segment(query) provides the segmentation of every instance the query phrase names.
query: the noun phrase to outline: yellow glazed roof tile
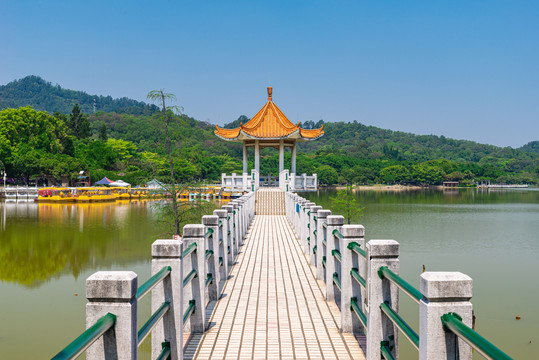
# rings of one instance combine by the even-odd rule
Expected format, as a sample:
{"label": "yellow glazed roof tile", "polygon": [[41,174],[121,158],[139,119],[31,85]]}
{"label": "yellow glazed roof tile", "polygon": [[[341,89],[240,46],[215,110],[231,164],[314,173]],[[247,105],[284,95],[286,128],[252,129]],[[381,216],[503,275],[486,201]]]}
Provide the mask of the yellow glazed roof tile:
{"label": "yellow glazed roof tile", "polygon": [[272,100],[272,88],[268,86],[268,101],[256,115],[245,124],[240,124],[240,127],[235,129],[225,129],[216,125],[215,134],[223,139],[231,141],[238,140],[243,140],[244,138],[267,139],[281,139],[291,137],[301,140],[314,140],[324,134],[323,127],[319,129],[304,129],[300,128],[299,123],[294,125],[275,104]]}

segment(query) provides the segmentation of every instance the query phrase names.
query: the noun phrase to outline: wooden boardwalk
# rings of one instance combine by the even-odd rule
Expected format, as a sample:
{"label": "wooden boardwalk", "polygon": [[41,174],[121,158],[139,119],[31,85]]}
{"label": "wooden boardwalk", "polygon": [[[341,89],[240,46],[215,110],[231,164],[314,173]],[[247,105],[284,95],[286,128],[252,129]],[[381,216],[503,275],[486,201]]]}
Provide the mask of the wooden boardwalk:
{"label": "wooden boardwalk", "polygon": [[308,263],[288,221],[284,215],[256,215],[242,247],[236,263],[232,268],[230,279],[226,282],[221,300],[208,306],[209,330],[202,334],[194,334],[186,345],[185,359],[366,359],[354,335],[341,333],[338,327],[340,320],[340,312],[335,303],[324,301],[325,285],[315,279],[314,269]]}

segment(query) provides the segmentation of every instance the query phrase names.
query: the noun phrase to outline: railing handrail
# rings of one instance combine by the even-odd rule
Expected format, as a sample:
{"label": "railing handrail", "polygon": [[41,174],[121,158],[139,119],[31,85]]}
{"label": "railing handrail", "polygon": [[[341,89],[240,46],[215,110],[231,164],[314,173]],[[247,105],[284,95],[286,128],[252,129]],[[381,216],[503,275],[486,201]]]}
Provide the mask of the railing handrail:
{"label": "railing handrail", "polygon": [[354,251],[365,258],[366,258],[366,252],[362,249],[361,248],[360,244],[354,241],[348,244],[347,247],[349,250]]}
{"label": "railing handrail", "polygon": [[419,351],[419,337],[415,331],[401,318],[399,314],[392,309],[387,302],[385,302],[380,304],[380,308],[388,317],[399,329],[412,344]]}
{"label": "railing handrail", "polygon": [[151,277],[144,283],[139,287],[137,291],[136,296],[137,301],[139,301],[146,295],[166,277],[170,274],[172,270],[170,266],[165,266],[158,272]]}
{"label": "railing handrail", "polygon": [[447,313],[442,316],[441,319],[444,329],[453,333],[459,338],[466,342],[483,356],[488,359],[499,360],[509,360],[513,359],[510,357],[471,328],[464,324],[461,317],[455,313]]}
{"label": "railing handrail", "polygon": [[196,251],[197,245],[197,244],[198,243],[194,242],[188,246],[182,253],[182,259],[186,257],[192,253],[192,252]]}
{"label": "railing handrail", "polygon": [[386,266],[383,266],[378,269],[378,274],[382,279],[386,278],[394,284],[417,303],[419,303],[423,296],[420,291],[407,282],[401,277],[392,271]]}
{"label": "railing handrail", "polygon": [[95,324],[90,327],[52,358],[52,360],[68,360],[75,359],[79,356],[101,336],[116,324],[116,315],[109,313],[97,320]]}
{"label": "railing handrail", "polygon": [[138,346],[144,341],[151,331],[164,316],[170,308],[170,302],[164,302],[150,317],[145,324],[142,325],[137,334],[137,338],[138,338],[137,342]]}
{"label": "railing handrail", "polygon": [[212,228],[209,227],[207,230],[207,231],[204,236],[205,239],[211,236],[212,236],[213,232],[214,232]]}
{"label": "railing handrail", "polygon": [[338,229],[336,229],[332,231],[332,233],[334,236],[339,238],[340,239],[344,239],[344,237],[340,232]]}

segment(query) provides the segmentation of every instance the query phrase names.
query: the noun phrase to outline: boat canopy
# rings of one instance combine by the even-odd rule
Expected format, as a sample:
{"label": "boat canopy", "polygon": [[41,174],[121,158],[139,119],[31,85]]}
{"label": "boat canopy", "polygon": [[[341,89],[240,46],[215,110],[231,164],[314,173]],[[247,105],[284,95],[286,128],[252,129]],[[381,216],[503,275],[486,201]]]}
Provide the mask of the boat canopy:
{"label": "boat canopy", "polygon": [[94,185],[108,185],[114,182],[106,177],[105,177],[99,181],[94,183]]}

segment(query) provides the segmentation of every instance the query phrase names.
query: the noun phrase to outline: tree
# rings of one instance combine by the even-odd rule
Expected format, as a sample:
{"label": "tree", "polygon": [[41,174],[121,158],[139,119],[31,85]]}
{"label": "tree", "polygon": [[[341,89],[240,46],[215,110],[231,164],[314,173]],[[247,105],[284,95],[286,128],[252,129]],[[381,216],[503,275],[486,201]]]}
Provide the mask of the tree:
{"label": "tree", "polygon": [[77,102],[73,108],[68,120],[68,125],[72,132],[75,137],[79,139],[83,139],[87,138],[91,136],[90,123],[87,114],[82,113]]}
{"label": "tree", "polygon": [[99,131],[99,140],[103,141],[107,141],[108,137],[107,131],[107,127],[106,124],[103,123],[100,128]]}
{"label": "tree", "polygon": [[332,167],[328,165],[323,165],[319,167],[318,168],[316,172],[318,177],[319,183],[324,184],[331,185],[336,183],[338,179],[338,174],[336,170]]}
{"label": "tree", "polygon": [[344,189],[338,190],[336,197],[330,197],[332,204],[332,208],[336,214],[344,216],[346,223],[349,224],[353,221],[357,221],[363,214],[364,207],[361,207],[358,203],[357,205],[357,200],[354,194],[351,186],[348,186]]}

